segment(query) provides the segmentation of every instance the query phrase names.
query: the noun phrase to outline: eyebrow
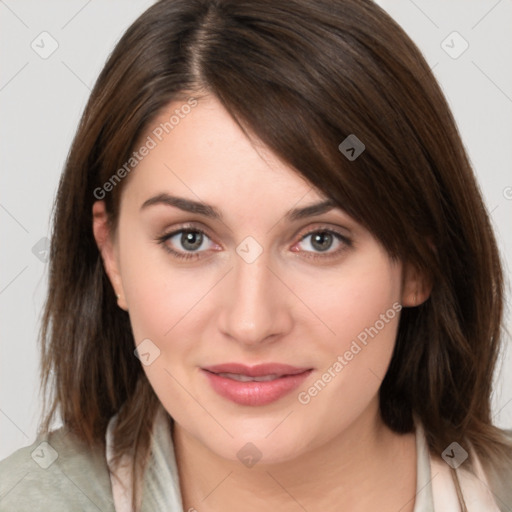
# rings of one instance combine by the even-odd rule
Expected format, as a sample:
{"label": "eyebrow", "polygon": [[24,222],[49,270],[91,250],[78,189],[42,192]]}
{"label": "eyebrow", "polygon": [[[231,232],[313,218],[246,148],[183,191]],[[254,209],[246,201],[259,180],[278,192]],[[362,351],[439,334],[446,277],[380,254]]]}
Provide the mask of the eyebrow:
{"label": "eyebrow", "polygon": [[[153,205],[163,205],[172,206],[187,212],[201,215],[214,220],[222,221],[223,217],[218,209],[208,204],[181,197],[173,196],[165,193],[161,193],[148,199],[141,205],[141,211]],[[325,213],[337,207],[333,200],[326,200],[301,208],[291,209],[285,214],[284,219],[291,221],[295,221]]]}

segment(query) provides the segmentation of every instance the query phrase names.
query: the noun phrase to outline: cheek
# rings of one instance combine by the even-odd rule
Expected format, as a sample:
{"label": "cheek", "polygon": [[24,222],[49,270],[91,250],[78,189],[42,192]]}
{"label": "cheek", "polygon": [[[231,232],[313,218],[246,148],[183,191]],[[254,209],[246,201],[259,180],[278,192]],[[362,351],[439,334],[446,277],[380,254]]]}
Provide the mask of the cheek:
{"label": "cheek", "polygon": [[312,309],[321,312],[321,320],[333,333],[324,328],[322,337],[317,333],[317,350],[324,356],[316,378],[307,389],[302,389],[299,401],[313,418],[318,418],[318,427],[333,432],[349,424],[352,419],[362,412],[375,397],[389,365],[395,344],[400,314],[401,276],[401,267],[392,263],[384,252],[368,252],[368,258],[360,259],[340,270],[338,275],[327,281],[322,294],[310,295]]}
{"label": "cheek", "polygon": [[[353,279],[346,283],[339,301],[339,309],[331,306],[331,318],[340,343],[336,348],[346,354],[346,359],[352,361],[356,355],[359,360],[369,367],[377,366],[382,369],[391,355],[395,341],[400,307],[399,302],[400,296],[397,277],[391,268],[383,266],[380,272],[373,271],[363,276],[358,276],[354,273]],[[352,359],[351,353],[355,355]]]}
{"label": "cheek", "polygon": [[146,338],[154,339],[158,343],[162,343],[171,336],[184,319],[189,320],[194,311],[194,307],[205,293],[204,275],[201,271],[195,272],[192,277],[190,270],[180,270],[172,264],[171,256],[156,242],[148,240],[146,236],[133,230],[121,232],[120,245],[123,288],[129,309],[129,313],[136,344]]}
{"label": "cheek", "polygon": [[199,339],[198,334],[201,330],[198,319],[200,299],[209,290],[204,281],[208,277],[194,272],[193,279],[190,271],[181,271],[172,267],[167,254],[163,248],[154,246],[131,232],[124,240],[121,250],[123,256],[121,261],[123,288],[127,302],[135,344],[139,349],[143,369],[153,389],[164,406],[175,417],[186,418],[188,414],[196,414],[193,401],[185,390],[189,388],[187,370],[194,347],[190,340]]}
{"label": "cheek", "polygon": [[312,338],[322,345],[323,351],[338,354],[348,350],[354,340],[359,340],[362,344],[378,337],[381,345],[394,345],[397,324],[400,310],[401,286],[401,266],[392,262],[382,250],[375,246],[372,251],[367,251],[361,256],[352,258],[335,270],[316,272],[309,275],[297,272],[295,278],[297,295],[302,296],[312,311],[322,324]]}

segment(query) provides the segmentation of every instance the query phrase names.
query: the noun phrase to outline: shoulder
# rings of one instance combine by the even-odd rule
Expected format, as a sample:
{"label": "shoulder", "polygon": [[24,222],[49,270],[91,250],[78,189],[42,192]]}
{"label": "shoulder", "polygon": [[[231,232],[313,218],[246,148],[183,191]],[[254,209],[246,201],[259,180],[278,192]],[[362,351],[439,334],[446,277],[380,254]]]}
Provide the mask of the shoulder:
{"label": "shoulder", "polygon": [[512,511],[512,430],[505,430],[504,433],[509,443],[508,449],[504,450],[501,460],[491,465],[482,461],[489,486],[493,493],[500,510]]}
{"label": "shoulder", "polygon": [[21,512],[37,510],[57,512],[73,510],[94,511],[100,510],[104,512],[114,511],[109,473],[104,454],[100,448],[94,450],[88,449],[84,443],[63,427],[46,435],[40,435],[32,445],[21,448],[0,462],[0,512]]}

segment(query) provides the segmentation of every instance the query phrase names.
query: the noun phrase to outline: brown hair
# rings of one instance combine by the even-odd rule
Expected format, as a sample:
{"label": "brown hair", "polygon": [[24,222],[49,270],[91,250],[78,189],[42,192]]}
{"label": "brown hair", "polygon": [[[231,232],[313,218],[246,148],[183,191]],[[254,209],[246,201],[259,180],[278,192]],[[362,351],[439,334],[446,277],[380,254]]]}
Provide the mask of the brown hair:
{"label": "brown hair", "polygon": [[[107,422],[119,412],[115,435],[115,454],[130,454],[143,463],[136,470],[143,471],[148,454],[151,427],[159,402],[134,354],[134,342],[127,313],[118,308],[92,233],[92,207],[96,191],[127,161],[137,141],[172,100],[206,92],[216,96],[248,135],[253,135],[372,232],[391,255],[427,274],[433,283],[432,295],[421,307],[403,309],[393,358],[380,390],[381,415],[388,426],[398,433],[413,431],[413,413],[422,421],[431,451],[439,455],[453,441],[472,445],[483,461],[498,461],[499,454],[512,451],[500,430],[492,425],[490,402],[492,377],[500,345],[503,285],[498,252],[486,210],[450,110],[423,56],[405,33],[381,8],[367,0],[161,0],[137,19],[120,40],[96,82],[73,143],[61,181],[56,202],[50,261],[49,293],[42,326],[42,388],[54,390],[41,430],[47,430],[58,409],[67,428],[91,445],[103,446]],[[357,159],[349,162],[337,147],[349,134],[355,134],[367,147]],[[120,195],[127,177],[104,197],[115,230]]]}

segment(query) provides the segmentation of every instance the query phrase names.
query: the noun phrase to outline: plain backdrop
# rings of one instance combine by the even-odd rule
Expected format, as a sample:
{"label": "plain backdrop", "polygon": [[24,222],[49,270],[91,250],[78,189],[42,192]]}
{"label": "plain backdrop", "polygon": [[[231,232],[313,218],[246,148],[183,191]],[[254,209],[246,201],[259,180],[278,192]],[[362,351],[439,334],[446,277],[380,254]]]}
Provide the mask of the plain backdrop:
{"label": "plain backdrop", "polygon": [[[78,121],[96,77],[121,34],[153,2],[148,0],[0,0],[0,232],[1,240],[0,263],[0,459],[35,440],[40,405],[38,375],[39,354],[37,340],[40,318],[47,285],[46,238],[49,234],[50,214],[56,188]],[[400,23],[422,51],[440,83],[450,104],[478,178],[497,233],[508,282],[512,258],[512,175],[511,171],[512,49],[511,33],[512,5],[511,0],[379,0],[380,4]],[[500,360],[493,399],[494,421],[500,426],[512,428],[512,351],[507,349]]]}

